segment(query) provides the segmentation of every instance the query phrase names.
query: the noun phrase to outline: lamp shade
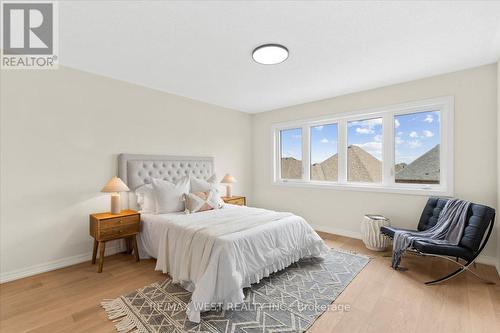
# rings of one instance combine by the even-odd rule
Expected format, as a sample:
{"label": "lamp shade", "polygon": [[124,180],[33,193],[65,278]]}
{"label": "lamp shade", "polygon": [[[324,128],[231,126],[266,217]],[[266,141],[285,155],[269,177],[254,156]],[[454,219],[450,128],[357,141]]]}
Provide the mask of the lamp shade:
{"label": "lamp shade", "polygon": [[237,180],[232,176],[230,174],[226,174],[221,181],[221,183],[225,183],[228,184],[237,182]]}
{"label": "lamp shade", "polygon": [[117,177],[113,177],[102,189],[101,192],[107,192],[105,193],[114,192],[126,192],[131,190],[127,187],[127,186],[121,179]]}

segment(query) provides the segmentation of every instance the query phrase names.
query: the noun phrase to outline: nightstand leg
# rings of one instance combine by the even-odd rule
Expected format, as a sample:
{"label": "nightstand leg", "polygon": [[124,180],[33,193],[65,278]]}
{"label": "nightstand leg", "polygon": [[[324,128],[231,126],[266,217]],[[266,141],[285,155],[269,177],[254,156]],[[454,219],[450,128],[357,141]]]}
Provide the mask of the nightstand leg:
{"label": "nightstand leg", "polygon": [[126,253],[128,254],[132,254],[132,237],[129,237],[125,239],[126,245]]}
{"label": "nightstand leg", "polygon": [[98,246],[98,242],[94,239],[93,247],[92,264],[95,264],[96,263],[96,259]]}
{"label": "nightstand leg", "polygon": [[99,256],[99,260],[98,273],[101,273],[103,269],[104,258],[105,248],[105,241],[101,241],[100,243],[99,241],[99,251],[100,249]]}
{"label": "nightstand leg", "polygon": [[132,242],[134,255],[135,257],[135,259],[138,263],[140,259],[139,258],[138,248],[137,244],[136,235],[134,235],[131,240]]}

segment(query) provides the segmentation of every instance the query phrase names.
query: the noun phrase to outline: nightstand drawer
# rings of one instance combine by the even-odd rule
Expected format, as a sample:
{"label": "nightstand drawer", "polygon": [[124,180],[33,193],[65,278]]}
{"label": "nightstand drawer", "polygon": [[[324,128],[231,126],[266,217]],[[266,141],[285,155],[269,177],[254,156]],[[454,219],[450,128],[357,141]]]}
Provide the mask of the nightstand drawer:
{"label": "nightstand drawer", "polygon": [[99,221],[100,230],[101,229],[106,229],[120,227],[125,226],[131,224],[136,224],[140,222],[140,215],[134,215],[130,216],[126,216],[114,218],[107,219]]}
{"label": "nightstand drawer", "polygon": [[97,236],[98,240],[108,240],[112,239],[125,237],[131,235],[133,235],[139,232],[139,223],[131,223],[133,224],[124,225],[116,227],[100,229],[98,237]]}

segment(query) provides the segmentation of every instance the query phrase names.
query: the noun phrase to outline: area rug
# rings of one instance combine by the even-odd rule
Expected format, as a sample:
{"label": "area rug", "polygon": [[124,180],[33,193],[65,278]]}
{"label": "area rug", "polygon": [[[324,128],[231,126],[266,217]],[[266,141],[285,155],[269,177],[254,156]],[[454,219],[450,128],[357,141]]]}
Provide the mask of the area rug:
{"label": "area rug", "polygon": [[190,300],[191,294],[169,279],[155,283],[115,299],[102,301],[102,305],[111,320],[115,320],[117,331],[121,333],[132,332],[143,333],[172,333],[195,332],[227,333],[276,332],[305,332],[324,311],[348,311],[348,304],[331,304],[369,261],[368,257],[332,249],[325,258],[311,258],[303,259],[245,289],[245,302],[228,310],[216,310],[202,313],[199,325],[188,321],[185,313],[186,307]]}

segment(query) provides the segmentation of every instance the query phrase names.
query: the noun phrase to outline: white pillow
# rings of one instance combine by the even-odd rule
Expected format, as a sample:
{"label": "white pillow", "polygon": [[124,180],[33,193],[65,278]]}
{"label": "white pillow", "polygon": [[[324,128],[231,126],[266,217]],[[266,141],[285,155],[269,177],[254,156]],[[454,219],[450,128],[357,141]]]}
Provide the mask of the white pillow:
{"label": "white pillow", "polygon": [[183,198],[184,194],[189,192],[190,181],[189,177],[183,177],[174,184],[168,181],[152,178],[152,185],[155,193],[156,203],[156,214],[185,211],[185,206]]}
{"label": "white pillow", "polygon": [[223,207],[224,203],[221,197],[217,182],[216,174],[214,174],[206,180],[200,179],[193,177],[190,178],[190,182],[191,184],[190,189],[190,193],[202,192],[206,192],[213,191],[218,203],[217,207],[215,209]]}
{"label": "white pillow", "polygon": [[217,186],[216,181],[216,175],[214,174],[206,180],[193,177],[190,177],[190,191],[191,193],[198,192],[206,192],[211,190],[215,187]]}
{"label": "white pillow", "polygon": [[137,197],[137,203],[139,206],[141,213],[156,213],[156,199],[154,190],[152,184],[146,184],[139,187],[134,191]]}

